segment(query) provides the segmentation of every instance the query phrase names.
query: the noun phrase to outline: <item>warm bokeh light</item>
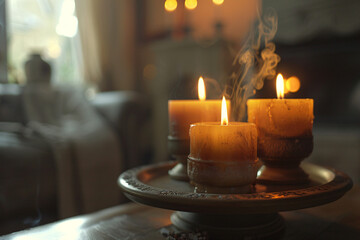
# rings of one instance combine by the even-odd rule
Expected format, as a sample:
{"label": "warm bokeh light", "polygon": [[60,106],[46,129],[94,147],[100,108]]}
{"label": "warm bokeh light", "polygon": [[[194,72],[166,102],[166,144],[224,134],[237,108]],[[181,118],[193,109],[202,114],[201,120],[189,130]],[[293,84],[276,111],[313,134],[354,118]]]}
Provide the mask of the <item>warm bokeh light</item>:
{"label": "warm bokeh light", "polygon": [[224,0],[213,0],[213,2],[214,4],[219,5],[223,4]]}
{"label": "warm bokeh light", "polygon": [[278,74],[276,80],[276,84],[277,98],[279,99],[283,99],[284,97],[284,80],[282,75],[280,74]]}
{"label": "warm bokeh light", "polygon": [[289,92],[289,91],[286,85],[287,80],[285,78],[284,80],[284,94],[290,93]]}
{"label": "warm bokeh light", "polygon": [[202,100],[206,100],[206,93],[204,81],[202,76],[201,76],[198,81],[198,94],[199,100],[204,101]]}
{"label": "warm bokeh light", "polygon": [[51,58],[55,59],[59,57],[61,54],[61,48],[58,42],[59,41],[51,41],[48,46],[47,49],[47,55]]}
{"label": "warm bokeh light", "polygon": [[227,106],[225,97],[224,95],[222,100],[221,115],[221,125],[228,125],[228,119],[227,110]]}
{"label": "warm bokeh light", "polygon": [[299,78],[295,76],[291,76],[293,77],[288,78],[286,81],[285,87],[288,92],[293,92],[293,93],[298,91],[300,88],[300,84],[301,86]]}
{"label": "warm bokeh light", "polygon": [[164,4],[165,9],[170,12],[176,10],[177,6],[177,1],[175,0],[166,0]]}
{"label": "warm bokeh light", "polygon": [[196,8],[197,6],[197,0],[185,0],[185,7],[190,10],[192,10]]}

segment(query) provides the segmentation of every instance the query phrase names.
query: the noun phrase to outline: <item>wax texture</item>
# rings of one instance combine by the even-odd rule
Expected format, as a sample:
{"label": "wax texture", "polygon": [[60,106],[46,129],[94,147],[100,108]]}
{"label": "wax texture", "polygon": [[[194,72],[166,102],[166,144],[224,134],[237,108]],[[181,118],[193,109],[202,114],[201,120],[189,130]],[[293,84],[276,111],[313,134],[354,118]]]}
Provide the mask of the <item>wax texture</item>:
{"label": "wax texture", "polygon": [[189,158],[192,158],[202,160],[225,161],[253,161],[257,159],[257,130],[255,124],[249,123],[229,123],[229,125],[221,125],[218,122],[206,123],[200,123],[192,124],[190,128],[190,153]]}
{"label": "wax texture", "polygon": [[[218,121],[220,125],[221,113],[221,100],[207,100],[203,101],[195,100],[168,100],[169,120],[169,137],[173,138],[182,139],[189,139],[189,132],[190,124],[200,122],[209,122]],[[227,101],[227,106],[229,116],[230,114],[230,101]]]}
{"label": "wax texture", "polygon": [[312,137],[312,129],[314,116],[313,113],[313,99],[252,99],[247,101],[248,111],[248,122],[255,123],[257,127],[259,137],[268,137],[291,138],[303,138]]}

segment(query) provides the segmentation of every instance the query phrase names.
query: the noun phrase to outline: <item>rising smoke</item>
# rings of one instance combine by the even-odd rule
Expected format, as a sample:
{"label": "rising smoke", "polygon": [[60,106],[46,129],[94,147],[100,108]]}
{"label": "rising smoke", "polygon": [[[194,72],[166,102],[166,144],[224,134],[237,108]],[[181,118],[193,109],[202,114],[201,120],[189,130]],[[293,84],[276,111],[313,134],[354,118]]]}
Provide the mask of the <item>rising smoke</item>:
{"label": "rising smoke", "polygon": [[230,77],[225,89],[225,93],[232,99],[232,119],[238,121],[244,121],[246,114],[246,102],[248,98],[252,96],[263,87],[265,79],[270,79],[275,77],[276,73],[275,69],[281,58],[275,53],[275,44],[271,41],[274,37],[277,31],[277,16],[275,10],[271,9],[267,9],[262,16],[259,12],[258,15],[258,19],[255,24],[247,39],[240,50],[235,57],[233,62],[234,70]]}

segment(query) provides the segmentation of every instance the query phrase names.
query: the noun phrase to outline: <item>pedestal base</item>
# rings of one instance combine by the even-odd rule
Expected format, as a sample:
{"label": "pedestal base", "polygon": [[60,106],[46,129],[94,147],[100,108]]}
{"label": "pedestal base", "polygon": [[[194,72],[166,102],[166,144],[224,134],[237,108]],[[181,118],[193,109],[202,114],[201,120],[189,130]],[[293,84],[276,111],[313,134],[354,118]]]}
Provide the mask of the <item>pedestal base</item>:
{"label": "pedestal base", "polygon": [[181,211],[174,213],[171,219],[175,226],[183,231],[206,230],[211,234],[225,240],[224,234],[229,239],[270,239],[280,236],[284,228],[283,222],[277,212],[287,211],[318,206],[337,200],[343,196],[352,186],[352,180],[344,173],[305,162],[301,165],[311,180],[311,185],[303,186],[287,186],[283,190],[283,186],[273,185],[271,189],[258,185],[252,194],[220,194],[194,193],[194,187],[187,182],[177,181],[170,179],[168,172],[175,164],[167,162],[128,170],[120,175],[118,183],[127,197],[132,201],[156,207]]}
{"label": "pedestal base", "polygon": [[182,212],[178,211],[171,215],[171,220],[175,227],[182,231],[193,232],[206,231],[211,239],[279,239],[283,234],[285,228],[283,219],[278,213],[270,214],[226,214],[212,214],[198,213]]}
{"label": "pedestal base", "polygon": [[187,172],[187,157],[189,153],[190,143],[189,139],[179,139],[169,136],[168,139],[168,147],[169,151],[174,158],[178,161],[178,164],[168,171],[169,176],[173,179],[181,181],[189,181],[189,178]]}
{"label": "pedestal base", "polygon": [[309,183],[309,177],[301,167],[300,165],[303,160],[310,155],[313,149],[313,137],[309,136],[295,137],[291,138],[285,137],[283,138],[271,136],[263,136],[258,138],[258,155],[264,164],[258,172],[257,182],[262,184],[293,185],[301,185]]}
{"label": "pedestal base", "polygon": [[191,181],[190,183],[194,186],[194,192],[197,193],[204,193],[223,194],[244,194],[251,193],[252,189],[252,185],[251,184],[243,185],[245,186],[227,187],[220,187],[212,186],[196,183]]}
{"label": "pedestal base", "polygon": [[181,181],[189,181],[189,178],[187,172],[187,165],[186,160],[187,162],[187,158],[185,155],[185,164],[183,161],[179,160],[179,161],[173,168],[168,171],[169,176],[173,179]]}

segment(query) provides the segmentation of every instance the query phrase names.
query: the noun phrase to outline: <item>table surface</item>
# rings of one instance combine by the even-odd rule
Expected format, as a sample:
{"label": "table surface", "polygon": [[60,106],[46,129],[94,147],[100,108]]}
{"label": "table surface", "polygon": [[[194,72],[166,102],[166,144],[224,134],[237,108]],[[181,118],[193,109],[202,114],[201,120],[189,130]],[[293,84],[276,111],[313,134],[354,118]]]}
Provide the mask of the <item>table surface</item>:
{"label": "table surface", "polygon": [[[145,206],[134,203],[128,203],[90,214],[71,218],[57,222],[7,235],[0,237],[0,240],[25,240],[42,239],[46,240],[57,239],[104,239],[108,240],[119,239],[123,240],[132,239],[138,240],[151,239],[165,239],[160,232],[165,230],[174,231],[170,221],[170,216],[174,211]],[[318,207],[279,213],[284,217],[286,224],[286,230],[284,239],[314,239],[318,240],[341,239],[360,239],[360,186],[355,185],[345,196],[335,202]]]}

